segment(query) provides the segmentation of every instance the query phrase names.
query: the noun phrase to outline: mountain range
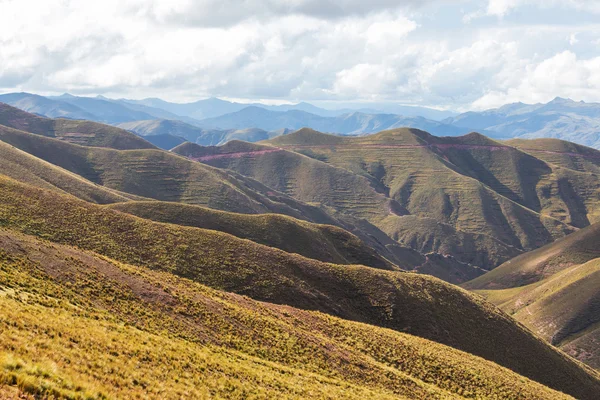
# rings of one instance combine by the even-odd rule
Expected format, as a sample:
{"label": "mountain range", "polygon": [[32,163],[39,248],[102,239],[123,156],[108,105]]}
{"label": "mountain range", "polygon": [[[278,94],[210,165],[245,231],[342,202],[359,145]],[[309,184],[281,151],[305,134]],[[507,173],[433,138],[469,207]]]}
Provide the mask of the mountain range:
{"label": "mountain range", "polygon": [[214,145],[223,144],[230,140],[259,141],[305,127],[324,132],[345,135],[363,135],[400,127],[410,127],[424,130],[439,136],[457,136],[476,131],[498,140],[517,138],[557,138],[600,149],[600,105],[557,98],[549,103],[532,105],[517,103],[486,111],[455,114],[422,107],[401,106],[385,103],[376,103],[366,108],[357,103],[355,108],[329,110],[306,103],[273,106],[257,103],[249,104],[237,103],[213,98],[190,103],[172,103],[157,99],[135,100],[81,97],[69,95],[44,97],[26,93],[0,94],[0,101],[33,113],[53,118],[85,119],[120,126],[145,137],[162,148],[169,149],[179,144],[184,140],[204,145]]}
{"label": "mountain range", "polygon": [[[195,398],[452,398],[594,399],[600,389],[600,374],[536,335],[480,296],[425,274],[431,272],[456,281],[485,272],[478,264],[489,266],[562,236],[594,221],[591,170],[596,167],[595,150],[570,146],[568,154],[540,153],[564,161],[560,168],[523,150],[476,135],[443,139],[415,129],[396,129],[369,136],[348,138],[303,129],[259,144],[235,141],[214,148],[185,143],[168,153],[126,130],[89,121],[43,118],[0,103],[0,396],[4,398],[122,398],[126,397]],[[500,160],[508,156],[515,165],[528,167],[539,181],[536,190],[510,166],[502,170]],[[567,183],[583,208],[565,209],[564,187],[558,181]],[[488,248],[488,258],[478,258],[477,251],[460,255],[468,246]],[[432,229],[409,237],[404,232]],[[572,161],[586,171],[567,168]],[[455,189],[468,188],[466,199]]]}

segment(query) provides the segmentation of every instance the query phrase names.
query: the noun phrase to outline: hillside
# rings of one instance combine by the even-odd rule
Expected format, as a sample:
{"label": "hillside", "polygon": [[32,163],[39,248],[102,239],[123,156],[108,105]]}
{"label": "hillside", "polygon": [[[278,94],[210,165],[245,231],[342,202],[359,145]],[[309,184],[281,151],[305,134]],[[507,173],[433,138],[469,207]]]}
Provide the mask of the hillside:
{"label": "hillside", "polygon": [[[78,175],[37,158],[4,142],[0,141],[0,169],[3,174],[16,180],[39,187],[73,195],[83,200],[100,204],[106,204],[132,200],[143,200],[143,197],[121,192],[97,185],[85,179]],[[2,138],[2,131],[0,127],[0,138]]]}
{"label": "hillside", "polygon": [[50,119],[34,115],[0,102],[0,125],[44,136],[56,138],[67,142],[86,146],[105,147],[124,150],[129,149],[144,149],[155,148],[152,144],[137,136],[122,129],[90,121],[61,119]]}
{"label": "hillside", "polygon": [[342,264],[360,264],[383,269],[398,269],[394,265],[380,256],[372,249],[368,247],[357,237],[340,228],[329,225],[319,225],[276,214],[267,214],[253,215],[229,213],[196,206],[165,202],[140,202],[131,201],[111,205],[109,208],[154,221],[214,230],[227,233],[234,236],[321,261]]}
{"label": "hillside", "polygon": [[16,398],[20,395],[96,398],[150,396],[168,399],[184,397],[269,398],[366,398],[397,399],[491,397],[524,399],[569,398],[487,361],[442,345],[409,335],[288,307],[258,302],[236,295],[217,291],[171,275],[125,264],[66,246],[53,244],[0,229],[0,275],[4,284],[0,287],[0,308],[11,323],[2,323],[0,350],[2,355],[0,395],[4,398]]}
{"label": "hillside", "polygon": [[600,249],[598,245],[598,237],[600,233],[600,224],[596,223],[553,243],[510,260],[485,275],[465,284],[466,288],[473,290],[488,289],[503,289],[523,286],[540,281],[560,271],[566,267],[582,264],[586,262],[600,257]]}
{"label": "hillside", "polygon": [[[297,256],[218,232],[202,229],[150,222],[66,196],[23,185],[3,177],[0,181],[0,224],[4,227],[43,237],[48,240],[97,252],[121,262],[140,264],[155,270],[174,274],[221,290],[232,291],[257,299],[307,309],[318,310],[347,319],[374,324],[426,338],[464,350],[496,362],[533,379],[581,398],[591,398],[600,388],[598,377],[529,333],[502,313],[464,291],[433,278],[407,273],[383,271],[361,266],[342,266],[327,264]],[[93,296],[94,289],[84,291]]]}
{"label": "hillside", "polygon": [[[172,150],[192,160],[203,162],[221,168],[232,169],[258,180],[267,186],[286,193],[295,198],[311,204],[317,204],[326,209],[341,223],[343,227],[350,230],[385,257],[405,269],[429,271],[452,282],[465,282],[485,272],[468,264],[463,258],[451,259],[430,254],[436,252],[438,248],[419,248],[410,254],[406,245],[387,235],[377,227],[377,221],[381,221],[390,213],[406,214],[400,205],[386,197],[381,187],[374,187],[373,182],[367,178],[296,153],[276,148],[236,141],[232,141],[223,146],[215,147],[202,147],[188,142]],[[511,249],[506,249],[506,254],[511,254]]]}
{"label": "hillside", "polygon": [[600,369],[600,355],[597,344],[600,339],[600,331],[598,326],[600,322],[599,304],[600,294],[600,252],[598,245],[599,224],[594,224],[545,247],[513,259],[494,270],[464,285],[464,286],[481,294],[554,345],[596,369]]}
{"label": "hillside", "polygon": [[505,142],[507,144],[529,153],[551,164],[581,172],[585,172],[596,173],[600,172],[600,151],[584,146],[558,139],[513,139]]}
{"label": "hillside", "polygon": [[190,161],[171,153],[151,149],[122,151],[106,148],[81,146],[0,126],[0,140],[18,148],[32,155],[76,174],[94,183],[113,190],[129,193],[135,196],[164,201],[174,201],[205,206],[227,211],[247,213],[259,213],[272,212],[289,215],[314,222],[335,224],[327,214],[318,208],[301,203],[249,179]]}

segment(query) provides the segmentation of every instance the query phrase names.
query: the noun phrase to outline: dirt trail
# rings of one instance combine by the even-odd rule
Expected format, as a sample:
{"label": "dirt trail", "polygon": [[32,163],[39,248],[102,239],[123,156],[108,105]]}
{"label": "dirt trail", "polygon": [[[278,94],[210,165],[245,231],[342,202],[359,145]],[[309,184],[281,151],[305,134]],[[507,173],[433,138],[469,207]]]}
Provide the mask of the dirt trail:
{"label": "dirt trail", "polygon": [[[297,149],[326,148],[351,148],[362,149],[367,148],[390,149],[399,148],[397,149],[407,148],[405,149],[418,148],[457,149],[469,150],[478,149],[484,149],[492,151],[513,150],[518,150],[514,147],[501,145],[482,145],[460,144],[450,144],[439,143],[435,144],[345,144],[329,145],[331,144],[317,145],[284,145],[283,148],[277,147],[277,148],[244,152],[225,153],[208,155],[197,157],[190,156],[189,159],[196,161],[209,161],[219,159],[237,158],[257,156],[270,153],[284,151],[284,148]],[[546,150],[522,149],[523,151],[540,152],[550,154],[557,154],[583,158],[600,159],[600,155],[591,155],[569,152],[562,152]]]}
{"label": "dirt trail", "polygon": [[197,157],[189,156],[188,159],[195,161],[208,161],[218,159],[237,158],[241,158],[247,156],[256,156],[271,153],[283,151],[283,149],[279,148],[270,149],[253,151],[244,152],[226,153],[209,155]]}

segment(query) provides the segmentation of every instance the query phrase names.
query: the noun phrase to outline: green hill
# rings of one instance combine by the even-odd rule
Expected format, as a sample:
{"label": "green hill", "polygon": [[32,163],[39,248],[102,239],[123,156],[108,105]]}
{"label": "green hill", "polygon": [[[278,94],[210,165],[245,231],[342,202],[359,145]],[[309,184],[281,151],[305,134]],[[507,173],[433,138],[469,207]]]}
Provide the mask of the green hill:
{"label": "green hill", "polygon": [[241,173],[304,202],[320,204],[339,215],[350,215],[367,220],[400,245],[408,246],[422,254],[453,255],[458,263],[457,267],[449,266],[452,283],[467,280],[523,252],[537,248],[588,224],[595,216],[599,205],[594,194],[600,187],[597,177],[555,167],[528,154],[475,133],[456,138],[439,138],[416,129],[399,129],[362,137],[340,137],[305,129],[265,142],[269,146],[251,145],[235,141],[219,147],[201,147],[185,143],[172,151],[200,162]]}
{"label": "green hill", "polygon": [[276,398],[419,399],[476,398],[555,399],[570,398],[483,359],[418,337],[289,307],[258,302],[236,295],[218,291],[166,273],[129,265],[67,246],[58,245],[0,229],[0,278],[0,310],[5,319],[0,320],[0,395],[4,398],[50,397],[69,398],[132,398],[136,397],[173,398]]}
{"label": "green hill", "polygon": [[600,370],[600,355],[597,344],[600,339],[600,252],[598,246],[598,237],[600,224],[595,224],[551,244],[511,260],[492,271],[472,281],[468,282],[464,286],[481,294],[554,345],[564,350],[573,356],[595,368]]}
{"label": "green hill", "polygon": [[31,114],[0,102],[0,125],[36,134],[60,139],[67,142],[87,146],[106,147],[118,149],[146,149],[155,148],[152,144],[134,134],[122,129],[90,121],[63,119],[50,119]]}
{"label": "green hill", "polygon": [[258,213],[273,212],[321,223],[332,223],[332,219],[323,210],[306,205],[242,176],[195,163],[168,152],[150,149],[121,151],[107,148],[79,146],[59,140],[0,126],[0,140],[39,158],[76,174],[94,183],[110,189],[160,201],[171,201],[202,205],[221,210],[246,213]]}
{"label": "green hill", "polygon": [[[408,273],[386,271],[360,266],[342,266],[319,262],[214,231],[152,222],[52,192],[21,184],[3,177],[0,181],[0,225],[55,242],[93,251],[121,262],[145,266],[155,271],[173,274],[217,289],[234,292],[260,300],[323,312],[359,322],[369,323],[419,336],[460,349],[498,363],[532,379],[580,398],[592,398],[600,389],[598,377],[529,332],[504,314],[469,293],[434,278]],[[122,298],[115,293],[108,298],[114,300]],[[91,288],[80,293],[94,293],[96,289]],[[71,282],[82,282],[80,278],[73,278]],[[369,337],[379,343],[372,334],[369,329]]]}
{"label": "green hill", "polygon": [[[16,180],[46,189],[52,189],[64,193],[69,193],[81,199],[95,203],[104,204],[126,201],[134,199],[142,200],[142,197],[109,189],[91,182],[78,175],[37,158],[4,142],[0,141],[0,172]],[[0,137],[2,137],[2,130],[0,126]]]}

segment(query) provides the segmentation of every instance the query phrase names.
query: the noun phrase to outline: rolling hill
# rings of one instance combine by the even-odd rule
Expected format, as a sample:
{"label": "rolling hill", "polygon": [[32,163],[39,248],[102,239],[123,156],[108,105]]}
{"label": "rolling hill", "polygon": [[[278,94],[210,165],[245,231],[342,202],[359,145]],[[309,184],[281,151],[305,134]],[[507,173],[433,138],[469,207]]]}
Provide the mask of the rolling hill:
{"label": "rolling hill", "polygon": [[511,260],[485,275],[463,285],[481,294],[498,305],[508,313],[547,340],[577,358],[595,368],[600,370],[600,355],[597,344],[600,339],[600,307],[598,302],[600,298],[600,249],[598,249],[598,236],[600,232],[600,224],[594,224],[551,244]]}
{"label": "rolling hill", "polygon": [[[180,277],[218,289],[245,295],[255,299],[311,310],[316,310],[354,321],[373,324],[422,337],[475,354],[504,366],[544,384],[581,398],[592,398],[600,387],[598,376],[534,336],[498,310],[469,293],[434,278],[409,273],[384,271],[362,266],[343,266],[324,263],[274,249],[216,231],[152,222],[98,206],[71,197],[21,184],[7,178],[0,178],[0,224],[5,228],[44,238],[49,241],[97,252],[116,261],[144,266],[159,273],[173,274],[176,278],[156,280],[167,283]],[[72,273],[65,272],[64,279],[89,289],[75,291],[93,298],[98,291],[78,275],[87,273],[101,287],[97,273],[80,266]],[[107,292],[106,300],[114,309],[123,304],[124,311],[136,314],[135,308],[123,303],[129,298],[112,289]],[[135,283],[114,272],[106,272],[112,279],[138,289],[147,298],[161,299],[150,294],[148,285]],[[197,314],[192,308],[195,301],[180,313],[183,322]],[[167,302],[172,309],[179,310],[177,303]],[[48,271],[61,275],[62,267]],[[46,263],[50,269],[55,263]],[[369,337],[375,340],[370,329]]]}
{"label": "rolling hill", "polygon": [[340,228],[329,225],[318,225],[278,214],[238,214],[219,211],[202,207],[169,202],[142,202],[131,201],[112,204],[109,208],[150,220],[219,231],[241,238],[321,261],[342,264],[361,264],[377,268],[393,270],[398,268],[383,258],[372,249],[368,247],[357,237]]}
{"label": "rolling hill", "polygon": [[337,215],[349,215],[367,220],[397,243],[425,254],[452,255],[463,267],[452,267],[459,275],[451,277],[432,272],[453,282],[460,282],[483,272],[474,270],[473,266],[490,269],[525,251],[534,249],[587,225],[597,219],[599,182],[596,176],[546,162],[514,147],[498,143],[476,133],[454,138],[433,136],[422,131],[407,129],[393,130],[358,138],[334,136],[305,129],[272,139],[261,145],[232,142],[220,147],[201,147],[186,143],[172,150],[194,160],[221,168],[239,172],[304,202],[318,204],[332,210]]}

